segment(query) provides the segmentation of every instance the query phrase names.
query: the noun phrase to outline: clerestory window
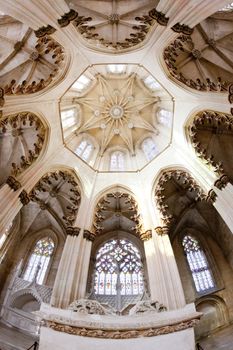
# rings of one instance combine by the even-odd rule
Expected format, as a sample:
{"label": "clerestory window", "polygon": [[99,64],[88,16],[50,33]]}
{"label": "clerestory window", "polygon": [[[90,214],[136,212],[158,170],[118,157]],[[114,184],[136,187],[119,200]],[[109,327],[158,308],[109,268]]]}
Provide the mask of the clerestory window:
{"label": "clerestory window", "polygon": [[197,239],[187,234],[183,239],[182,243],[183,247],[192,275],[196,290],[199,293],[206,292],[215,288],[215,284],[212,275],[206,256]]}
{"label": "clerestory window", "polygon": [[86,140],[82,140],[81,142],[75,151],[76,154],[84,160],[86,161],[90,158],[92,150],[93,150],[93,146],[90,142]]}
{"label": "clerestory window", "polygon": [[123,152],[119,151],[116,151],[111,154],[110,163],[110,170],[113,171],[124,171],[125,167],[125,157]]}
{"label": "clerestory window", "polygon": [[158,153],[158,151],[157,147],[152,138],[149,137],[145,139],[144,140],[141,145],[143,151],[148,161],[152,160]]}
{"label": "clerestory window", "polygon": [[28,281],[33,281],[34,278],[38,284],[43,284],[46,273],[48,269],[49,263],[54,250],[54,243],[52,239],[48,237],[46,237],[37,241],[29,259],[25,270],[23,278]]}
{"label": "clerestory window", "polygon": [[104,244],[98,251],[96,256],[95,275],[94,290],[96,295],[116,295],[120,296],[133,295],[138,295],[142,294],[144,290],[143,271],[143,267],[139,251],[132,242],[124,239],[112,239]]}

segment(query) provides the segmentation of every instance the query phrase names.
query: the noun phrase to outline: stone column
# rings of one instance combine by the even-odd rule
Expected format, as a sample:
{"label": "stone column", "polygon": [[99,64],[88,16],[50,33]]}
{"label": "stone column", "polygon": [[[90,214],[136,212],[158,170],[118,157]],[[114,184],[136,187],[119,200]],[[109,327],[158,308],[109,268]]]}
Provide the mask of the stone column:
{"label": "stone column", "polygon": [[9,176],[5,184],[1,187],[0,192],[0,237],[5,231],[13,220],[22,207],[24,205],[28,204],[30,199],[26,191],[22,187],[20,183],[13,176]]}
{"label": "stone column", "polygon": [[183,288],[180,277],[177,265],[171,244],[170,239],[168,235],[168,227],[164,226],[165,227],[159,227],[155,228],[155,232],[157,233],[157,237],[158,243],[163,269],[163,273],[164,283],[166,287],[166,291],[168,298],[168,305],[169,309],[176,309],[184,307],[186,303],[185,300]]}
{"label": "stone column", "polygon": [[226,175],[223,175],[215,182],[214,187],[214,191],[216,194],[215,200],[214,200],[213,204],[216,209],[223,219],[228,226],[232,233],[233,233],[233,187],[228,178]]}
{"label": "stone column", "polygon": [[184,307],[186,303],[185,301],[183,289],[180,278],[177,266],[169,238],[167,234],[167,227],[157,227],[156,229],[147,231],[141,235],[141,239],[144,241],[144,245],[147,264],[150,287],[151,297],[152,300],[157,300],[170,310]]}
{"label": "stone column", "polygon": [[152,230],[148,230],[142,234],[141,238],[144,242],[144,247],[147,265],[148,274],[151,299],[159,302],[168,307],[169,301],[166,291],[166,287],[164,283],[163,271],[159,251],[158,246],[156,240],[155,234]]}
{"label": "stone column", "polygon": [[80,249],[82,241],[81,235],[79,235],[81,229],[77,227],[67,227],[67,236],[56,276],[51,299],[51,305],[57,307],[62,308],[66,308],[70,303],[74,294],[73,288],[73,284],[74,278],[78,280],[78,276],[76,274],[76,269],[80,259]]}

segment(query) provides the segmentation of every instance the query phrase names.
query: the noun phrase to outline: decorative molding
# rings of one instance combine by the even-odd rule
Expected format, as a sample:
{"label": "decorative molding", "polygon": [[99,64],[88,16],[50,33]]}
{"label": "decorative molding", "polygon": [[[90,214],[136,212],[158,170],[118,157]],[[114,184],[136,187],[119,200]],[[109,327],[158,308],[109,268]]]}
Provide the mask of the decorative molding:
{"label": "decorative molding", "polygon": [[14,178],[13,176],[9,176],[6,181],[6,185],[7,183],[9,187],[15,191],[16,191],[22,187],[21,183]]}
{"label": "decorative molding", "polygon": [[39,28],[40,29],[34,31],[37,38],[40,38],[46,36],[44,35],[49,35],[53,34],[56,30],[55,28],[50,25],[46,25],[48,26],[43,26]]}
{"label": "decorative molding", "polygon": [[101,303],[96,300],[84,299],[78,299],[80,300],[76,300],[69,305],[69,309],[79,314],[86,315],[90,314],[99,315],[109,315],[114,314],[114,310],[112,308],[104,307]]}
{"label": "decorative molding", "polygon": [[[4,92],[4,88],[0,87],[0,108],[2,108],[3,107],[5,103]],[[2,116],[2,110],[0,110],[0,119]]]}
{"label": "decorative molding", "polygon": [[129,314],[130,315],[134,315],[151,314],[167,311],[167,307],[157,301],[153,300],[140,300],[130,309]]}
{"label": "decorative molding", "polygon": [[156,231],[157,235],[161,236],[168,235],[169,227],[167,226],[160,226],[155,228],[155,233]]}
{"label": "decorative molding", "polygon": [[87,239],[89,241],[93,242],[95,240],[96,236],[96,234],[91,232],[88,230],[84,230],[83,234],[83,238]]}
{"label": "decorative molding", "polygon": [[26,191],[23,189],[19,195],[20,200],[23,205],[25,206],[26,205],[30,202],[30,198]]}
{"label": "decorative molding", "polygon": [[68,13],[65,13],[65,14],[61,16],[61,18],[57,20],[58,23],[62,28],[67,26],[69,25],[71,21],[75,20],[77,18],[78,14],[75,10],[71,9]]}
{"label": "decorative molding", "polygon": [[214,186],[221,190],[225,188],[229,182],[229,179],[227,175],[223,174],[219,179],[215,181]]}
{"label": "decorative molding", "polygon": [[198,324],[200,316],[197,318],[191,319],[180,322],[175,324],[158,327],[153,327],[145,329],[125,330],[118,329],[118,330],[97,329],[93,328],[81,327],[77,327],[60,323],[54,321],[42,320],[42,326],[53,329],[53,330],[70,334],[80,336],[96,338],[113,339],[126,339],[144,337],[150,337],[162,335],[181,331],[187,329],[192,328]]}
{"label": "decorative molding", "polygon": [[184,24],[177,23],[172,27],[171,28],[172,30],[178,33],[181,33],[185,35],[191,35],[193,33],[194,29]]}
{"label": "decorative molding", "polygon": [[140,233],[140,238],[142,241],[146,241],[151,239],[152,237],[152,230],[151,229],[144,232]]}
{"label": "decorative molding", "polygon": [[66,228],[66,234],[72,236],[78,236],[80,232],[80,228],[78,227],[73,227],[69,226],[67,227]]}

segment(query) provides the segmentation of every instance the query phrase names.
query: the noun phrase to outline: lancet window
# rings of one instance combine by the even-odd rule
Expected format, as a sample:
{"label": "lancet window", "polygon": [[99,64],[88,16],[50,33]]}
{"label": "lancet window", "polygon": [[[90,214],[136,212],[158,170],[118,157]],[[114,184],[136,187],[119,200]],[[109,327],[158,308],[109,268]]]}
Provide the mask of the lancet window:
{"label": "lancet window", "polygon": [[72,109],[69,109],[62,111],[61,112],[62,125],[64,129],[70,128],[71,127],[75,125],[77,121],[77,112],[75,108],[70,108]]}
{"label": "lancet window", "polygon": [[123,171],[125,167],[125,157],[123,152],[119,151],[116,151],[111,154],[110,163],[110,170],[113,171]]}
{"label": "lancet window", "polygon": [[148,161],[152,160],[156,155],[158,152],[158,151],[157,147],[152,138],[149,137],[145,139],[144,140],[142,143],[142,149]]}
{"label": "lancet window", "polygon": [[193,237],[186,235],[183,239],[182,243],[183,247],[192,275],[196,290],[199,293],[205,292],[214,288],[215,284],[212,275],[206,256],[198,241]]}
{"label": "lancet window", "polygon": [[130,241],[123,239],[112,239],[104,244],[97,253],[96,257],[94,290],[96,295],[138,295],[142,294],[144,290],[143,269],[141,258],[139,251]]}
{"label": "lancet window", "polygon": [[48,270],[49,263],[54,250],[54,243],[52,239],[48,237],[44,237],[36,242],[35,246],[32,253],[31,254],[26,267],[23,278],[28,281],[33,281],[34,278],[38,284],[43,284],[47,270]]}
{"label": "lancet window", "polygon": [[75,153],[79,156],[84,160],[86,161],[90,158],[92,150],[93,150],[93,146],[89,141],[85,140],[83,140],[79,145],[76,150]]}

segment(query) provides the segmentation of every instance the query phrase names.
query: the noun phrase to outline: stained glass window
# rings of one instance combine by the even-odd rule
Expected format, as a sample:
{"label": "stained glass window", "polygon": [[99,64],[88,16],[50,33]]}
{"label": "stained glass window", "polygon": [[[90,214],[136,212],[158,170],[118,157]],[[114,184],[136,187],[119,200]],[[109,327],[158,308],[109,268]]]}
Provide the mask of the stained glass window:
{"label": "stained glass window", "polygon": [[199,243],[195,238],[187,235],[183,238],[183,242],[182,242],[184,250],[192,275],[197,292],[204,292],[213,289],[215,286],[211,272],[208,263],[206,256]]}
{"label": "stained glass window", "polygon": [[142,143],[142,149],[148,161],[152,160],[158,152],[158,151],[157,147],[152,138],[149,137],[145,139],[144,140]]}
{"label": "stained glass window", "polygon": [[83,159],[83,160],[87,161],[89,158],[93,149],[93,145],[88,141],[87,140],[83,140],[79,145],[76,150],[75,153]]}
{"label": "stained glass window", "polygon": [[110,163],[110,170],[113,171],[123,171],[124,169],[124,161],[125,163],[124,153],[120,151],[116,151],[111,154]]}
{"label": "stained glass window", "polygon": [[149,89],[153,90],[160,89],[161,87],[159,83],[153,78],[154,77],[150,75],[148,76],[144,79],[144,83]]}
{"label": "stained glass window", "polygon": [[123,74],[125,71],[126,70],[126,66],[121,64],[109,64],[107,67],[108,72],[114,74]]}
{"label": "stained glass window", "polygon": [[113,240],[106,242],[99,250],[96,255],[95,278],[95,294],[104,295],[137,295],[142,294],[144,289],[143,274],[143,268],[141,258],[139,251],[131,242],[124,239],[117,240]]}
{"label": "stained glass window", "polygon": [[91,79],[90,79],[86,76],[85,75],[81,75],[72,86],[72,88],[78,90],[80,92],[81,92],[87,88],[90,84],[91,83]]}
{"label": "stained glass window", "polygon": [[48,268],[49,262],[54,249],[54,243],[52,239],[48,237],[44,237],[46,238],[41,239],[37,242],[31,255],[28,262],[23,278],[28,281],[32,281],[35,277],[37,274],[36,281],[38,284],[42,284],[44,280],[46,272]]}

